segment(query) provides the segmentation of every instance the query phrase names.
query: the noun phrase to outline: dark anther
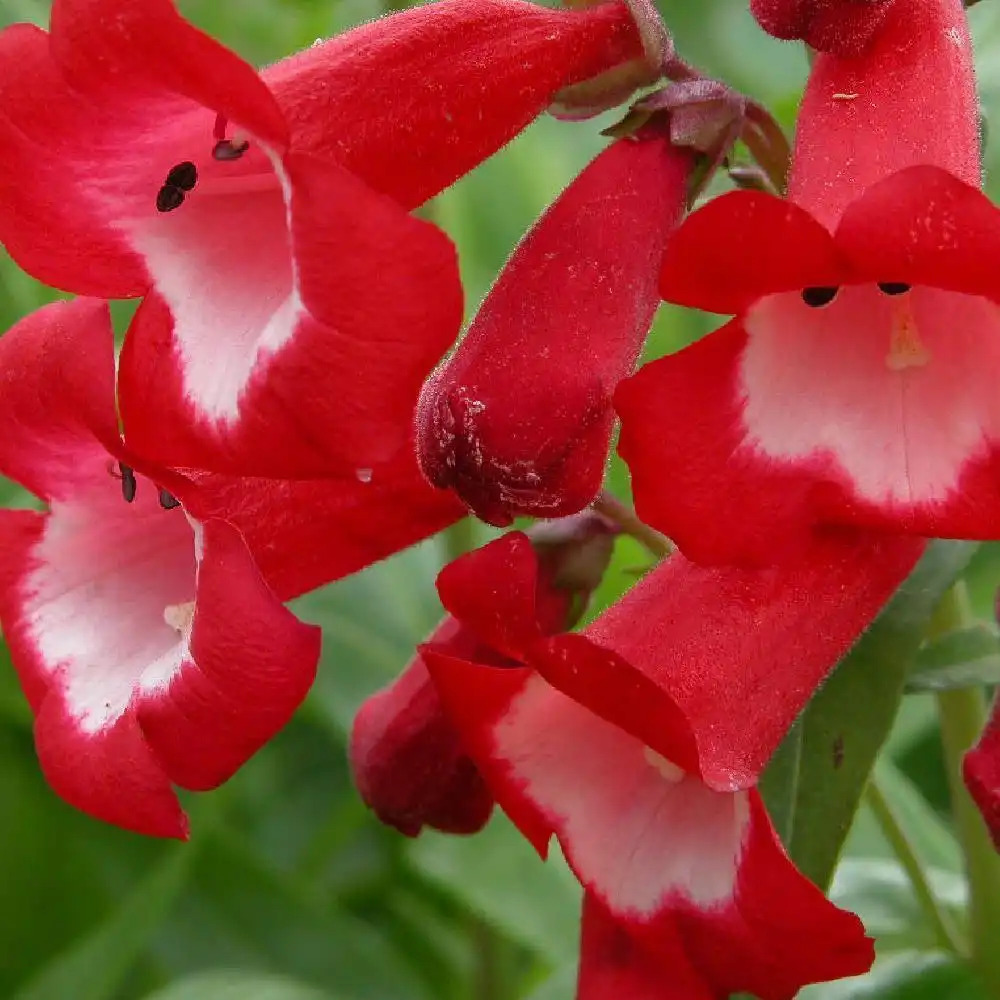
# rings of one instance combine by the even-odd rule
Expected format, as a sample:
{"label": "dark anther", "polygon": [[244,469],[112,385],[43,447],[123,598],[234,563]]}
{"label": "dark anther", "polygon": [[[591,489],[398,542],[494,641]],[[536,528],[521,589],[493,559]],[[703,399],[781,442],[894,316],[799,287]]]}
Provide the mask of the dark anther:
{"label": "dark anther", "polygon": [[804,288],[801,294],[803,302],[808,306],[814,308],[818,308],[829,304],[836,296],[839,289],[835,286],[815,286]]}
{"label": "dark anther", "polygon": [[165,213],[172,211],[180,206],[184,200],[184,192],[178,187],[167,184],[160,188],[156,200],[156,207],[158,212]]}
{"label": "dark anther", "polygon": [[192,190],[197,182],[197,169],[194,163],[186,161],[175,166],[168,172],[164,187],[175,187],[187,192]]}
{"label": "dark anther", "polygon": [[124,500],[129,503],[133,502],[135,498],[137,489],[137,483],[133,469],[123,463],[119,462],[118,467],[120,474],[122,495]]}
{"label": "dark anther", "polygon": [[884,294],[894,296],[904,294],[910,290],[911,285],[907,283],[897,282],[879,282],[878,287]]}
{"label": "dark anther", "polygon": [[249,141],[243,141],[239,143],[235,143],[231,140],[227,139],[222,139],[215,143],[212,153],[213,158],[219,161],[230,161],[238,159],[244,154],[249,147]]}
{"label": "dark anther", "polygon": [[159,493],[159,502],[161,507],[166,510],[173,509],[180,506],[180,501],[169,492],[166,489],[160,488]]}

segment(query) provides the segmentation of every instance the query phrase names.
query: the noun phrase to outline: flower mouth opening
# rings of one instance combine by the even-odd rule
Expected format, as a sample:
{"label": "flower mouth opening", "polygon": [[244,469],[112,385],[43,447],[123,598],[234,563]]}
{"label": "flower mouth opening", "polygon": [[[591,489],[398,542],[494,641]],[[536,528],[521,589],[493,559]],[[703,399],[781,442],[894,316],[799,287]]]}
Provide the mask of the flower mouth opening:
{"label": "flower mouth opening", "polygon": [[194,609],[197,566],[195,537],[187,518],[163,517],[154,483],[121,464],[122,488],[132,495],[126,508],[105,478],[91,480],[91,486],[72,500],[52,502],[46,529],[36,553],[37,563],[26,589],[26,617],[41,662],[53,666],[52,680],[61,687],[67,710],[83,732],[96,733],[114,724],[127,710],[137,692],[158,689],[168,684],[184,662]]}
{"label": "flower mouth opening", "polygon": [[[910,368],[924,367],[931,359],[931,354],[922,340],[914,314],[912,299],[909,294],[912,288],[908,282],[880,281],[875,284],[879,291],[891,299],[889,351],[885,357],[886,367],[891,371],[903,371]],[[830,305],[837,299],[840,286],[807,286],[800,292],[803,303],[811,309],[821,309]]]}

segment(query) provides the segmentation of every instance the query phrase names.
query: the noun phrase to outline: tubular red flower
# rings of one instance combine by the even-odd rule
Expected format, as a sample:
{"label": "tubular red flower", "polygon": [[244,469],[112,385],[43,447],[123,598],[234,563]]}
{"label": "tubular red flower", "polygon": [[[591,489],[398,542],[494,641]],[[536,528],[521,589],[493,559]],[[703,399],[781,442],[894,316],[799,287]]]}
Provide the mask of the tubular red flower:
{"label": "tubular red flower", "polygon": [[572,514],[589,504],[599,491],[608,454],[614,416],[610,398],[618,382],[632,371],[657,304],[656,279],[665,242],[683,211],[687,179],[693,163],[691,153],[672,149],[666,136],[653,133],[616,142],[597,157],[544,214],[514,252],[454,355],[426,382],[418,411],[420,459],[429,480],[441,488],[452,487],[478,516],[491,523],[505,526],[518,514],[549,517]]}
{"label": "tubular red flower", "polygon": [[781,39],[801,39],[819,52],[831,52],[842,56],[857,55],[867,47],[880,27],[894,0],[750,0],[751,11],[765,30]]}
{"label": "tubular red flower", "polygon": [[[455,726],[445,712],[421,654],[416,655],[397,680],[368,699],[359,710],[351,733],[350,758],[355,780],[362,798],[383,822],[410,836],[417,836],[425,825],[453,833],[474,833],[485,824],[492,810],[493,797],[465,750]],[[614,530],[600,515],[591,512],[540,526],[532,539],[538,559],[531,567],[532,617],[545,634],[559,632],[576,620],[607,567],[613,544]],[[518,665],[480,640],[474,631],[450,616],[441,623],[426,643],[453,656],[502,668]]]}
{"label": "tubular red flower", "polygon": [[187,826],[171,785],[207,789],[224,781],[286,722],[311,686],[319,653],[319,630],[301,623],[281,605],[258,572],[244,540],[232,526],[218,519],[199,520],[180,507],[192,485],[128,452],[119,440],[114,401],[113,337],[106,306],[90,299],[50,306],[25,319],[0,339],[0,368],[8,378],[0,404],[0,469],[47,501],[48,511],[0,511],[0,618],[14,665],[36,717],[36,745],[42,767],[55,790],[74,806],[109,822],[155,836],[185,836]]}
{"label": "tubular red flower", "polygon": [[[494,799],[476,767],[464,750],[458,733],[446,714],[421,656],[417,655],[396,681],[364,702],[353,723],[350,745],[350,759],[355,782],[362,798],[384,823],[413,838],[427,826],[450,833],[471,834],[484,827],[493,809]],[[446,618],[428,640],[461,656],[490,660],[490,650],[481,647],[475,638],[452,618]]]}
{"label": "tubular red flower", "polygon": [[963,764],[963,774],[965,782],[973,799],[981,812],[996,847],[1000,852],[1000,702],[995,701],[988,722],[975,746],[966,754]]}
{"label": "tubular red flower", "polygon": [[[107,0],[55,0],[51,35],[17,24],[0,37],[0,192],[0,238],[25,269],[54,285],[86,294],[120,297],[151,291],[132,325],[122,362],[122,406],[135,448],[157,452],[166,462],[254,474],[304,477],[366,469],[388,460],[405,443],[418,386],[458,332],[463,307],[452,246],[440,232],[402,211],[439,190],[515,134],[561,86],[635,53],[639,41],[623,7],[610,7],[578,14],[547,12],[510,0],[453,0],[375,24],[269,71],[265,78],[180,18],[168,0],[108,4]],[[428,83],[430,41],[444,82],[454,73],[465,82],[446,98]],[[341,83],[347,77],[372,85],[365,101]],[[469,114],[469,103],[495,99],[495,114]],[[350,124],[358,137],[347,144],[341,126]],[[483,63],[483,49],[492,45],[494,60]]]}
{"label": "tubular red flower", "polygon": [[621,386],[615,401],[623,422],[620,450],[633,473],[637,511],[697,561],[759,564],[792,556],[818,524],[852,525],[925,536],[1000,538],[1000,423],[992,397],[1000,360],[1000,283],[990,262],[1000,251],[1000,214],[977,189],[979,173],[971,52],[964,12],[949,0],[918,0],[892,7],[873,45],[859,58],[818,57],[803,104],[788,202],[755,192],[736,192],[714,200],[683,223],[666,249],[660,291],[670,301],[737,316],[735,320],[686,350],[655,362]]}
{"label": "tubular red flower", "polygon": [[[546,636],[531,613],[534,560],[527,539],[515,533],[447,567],[438,581],[443,602],[462,623],[524,665],[498,668],[428,644],[421,650],[442,700],[499,803],[543,857],[553,834],[587,892],[580,987],[582,999],[609,997],[612,985],[643,989],[656,998],[654,969],[690,984],[691,996],[715,997],[744,989],[767,1000],[790,998],[805,983],[862,973],[874,955],[858,919],[835,908],[791,866],[776,837],[757,793],[742,784],[753,777],[735,757],[757,755],[760,724],[773,736],[772,717],[783,716],[792,701],[806,698],[823,673],[806,676],[800,647],[786,657],[799,676],[786,669],[781,624],[794,616],[796,632],[822,635],[808,662],[818,661],[817,649],[838,629],[834,622],[814,623],[798,600],[812,601],[815,591],[802,579],[714,571],[715,601],[711,600],[705,571],[676,558],[643,580],[625,600],[578,635]],[[697,590],[696,607],[711,611],[707,623],[685,611],[690,588]],[[754,615],[753,650],[748,650],[742,614]],[[754,662],[766,648],[768,685],[762,684]],[[719,709],[723,684],[739,687],[727,708]],[[837,574],[829,553],[816,553],[815,570],[823,560]],[[840,651],[832,641],[824,673]],[[715,645],[704,644],[696,631],[715,635]],[[725,721],[737,703],[740,725]],[[832,602],[817,597],[816,609]],[[787,703],[774,705],[776,691]]]}

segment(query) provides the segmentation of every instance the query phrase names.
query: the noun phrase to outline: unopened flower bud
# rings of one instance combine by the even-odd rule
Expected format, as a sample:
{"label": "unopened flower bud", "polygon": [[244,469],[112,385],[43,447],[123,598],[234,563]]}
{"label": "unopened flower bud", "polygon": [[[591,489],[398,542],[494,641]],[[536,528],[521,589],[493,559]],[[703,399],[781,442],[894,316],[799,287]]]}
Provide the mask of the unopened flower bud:
{"label": "unopened flower bud", "polygon": [[418,442],[422,468],[433,485],[453,489],[481,519],[505,527],[518,513],[552,518],[576,513],[592,501],[601,487],[614,419],[611,401],[616,385],[632,371],[658,302],[657,273],[665,244],[684,207],[692,154],[674,149],[662,132],[652,131],[616,142],[599,155],[550,207],[521,242],[485,300],[458,350],[425,384],[418,410]]}
{"label": "unopened flower bud", "polygon": [[864,51],[878,29],[894,0],[750,0],[751,11],[764,29],[776,37],[783,39],[801,39],[818,51],[844,55],[855,55]]}

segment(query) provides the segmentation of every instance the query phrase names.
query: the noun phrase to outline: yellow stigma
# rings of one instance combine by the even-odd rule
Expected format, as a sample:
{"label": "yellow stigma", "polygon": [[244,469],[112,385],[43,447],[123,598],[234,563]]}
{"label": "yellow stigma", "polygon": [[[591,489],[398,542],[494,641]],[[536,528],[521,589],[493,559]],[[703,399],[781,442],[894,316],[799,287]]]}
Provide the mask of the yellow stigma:
{"label": "yellow stigma", "polygon": [[890,350],[885,360],[888,368],[894,372],[914,367],[922,367],[930,361],[930,353],[921,341],[913,310],[911,293],[907,293],[894,296],[891,300],[891,323]]}
{"label": "yellow stigma", "polygon": [[182,635],[189,630],[194,616],[195,604],[193,601],[164,607],[163,617],[166,624]]}

